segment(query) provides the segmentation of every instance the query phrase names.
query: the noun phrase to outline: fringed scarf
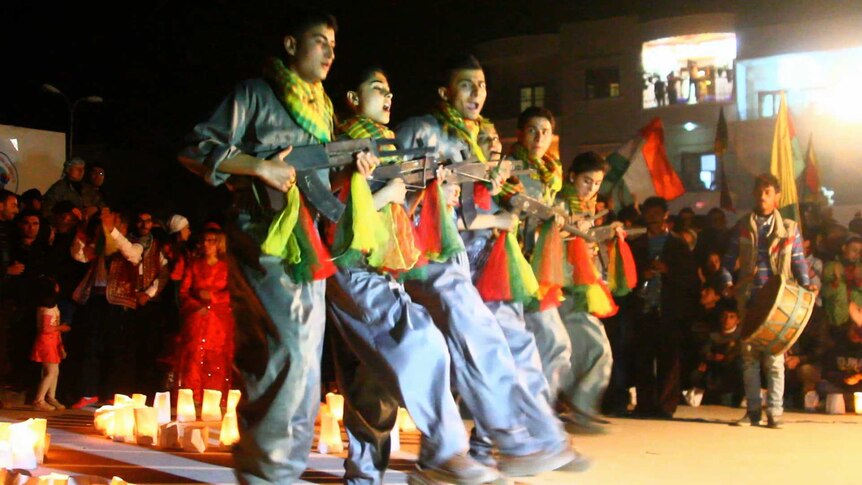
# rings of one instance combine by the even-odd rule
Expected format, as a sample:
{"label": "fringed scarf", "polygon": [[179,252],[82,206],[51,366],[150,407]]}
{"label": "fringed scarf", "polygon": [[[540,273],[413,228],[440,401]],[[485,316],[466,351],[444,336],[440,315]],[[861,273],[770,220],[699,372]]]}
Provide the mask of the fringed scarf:
{"label": "fringed scarf", "polygon": [[620,237],[616,237],[608,241],[609,264],[607,277],[609,288],[613,296],[620,297],[628,295],[637,285],[637,272],[634,259],[630,248],[626,240]]}
{"label": "fringed scarf", "polygon": [[321,82],[311,84],[303,80],[294,72],[285,66],[280,59],[272,57],[267,60],[263,69],[265,78],[272,84],[275,92],[295,122],[302,128],[321,143],[331,142],[334,122],[334,109],[330,99],[326,94]]}
{"label": "fringed scarf", "polygon": [[[602,279],[599,271],[595,266],[593,248],[582,238],[576,237],[568,242],[566,250],[566,259],[571,268],[571,279],[566,286],[570,287],[575,297],[575,306],[581,310],[586,311],[600,318],[605,318],[615,315],[618,310],[611,295],[609,288]],[[566,202],[569,210],[572,214],[595,213],[595,197],[587,202],[577,196],[573,186],[566,184],[560,194]]]}
{"label": "fringed scarf", "polygon": [[567,263],[564,253],[564,245],[560,231],[553,219],[544,222],[540,227],[538,236],[531,260],[531,265],[539,286],[537,297],[540,311],[558,307],[564,299],[562,289],[566,281]]}
{"label": "fringed scarf", "polygon": [[486,263],[477,276],[476,287],[484,301],[496,301],[528,303],[537,297],[540,287],[529,262],[524,258],[514,232],[502,231],[495,240]]}
{"label": "fringed scarf", "polygon": [[389,235],[380,214],[376,211],[370,189],[366,179],[359,172],[354,172],[351,177],[350,182],[349,194],[344,215],[338,222],[332,249],[337,266],[344,268],[353,267],[365,260],[370,267],[380,268],[383,263]]}
{"label": "fringed scarf", "polygon": [[285,207],[275,215],[268,229],[268,233],[261,247],[263,253],[281,258],[294,282],[303,283],[327,278],[335,273],[335,267],[331,261],[329,252],[321,240],[313,219],[297,186],[292,186],[285,195],[286,201]]}
{"label": "fringed scarf", "polygon": [[540,161],[529,156],[529,152],[523,145],[517,143],[512,146],[511,154],[514,158],[525,161],[529,167],[535,170],[544,188],[542,196],[545,202],[552,202],[555,198],[557,193],[562,189],[563,181],[563,173],[562,166],[558,157],[554,157],[550,152],[545,154]]}
{"label": "fringed scarf", "polygon": [[[367,181],[354,173],[348,186],[344,186],[341,199],[347,202],[347,211],[337,225],[333,245],[337,264],[341,267],[355,266],[363,260],[371,267],[397,274],[407,271],[413,267],[419,259],[421,252],[418,247],[414,229],[403,206],[396,204],[387,204],[380,212],[374,211],[373,200]],[[395,134],[384,125],[375,122],[367,117],[358,116],[349,119],[339,125],[339,130],[352,139],[366,138],[383,139],[394,139]],[[383,162],[397,163],[401,160],[392,159]]]}
{"label": "fringed scarf", "polygon": [[422,206],[416,231],[417,236],[423,247],[423,254],[429,261],[440,262],[447,261],[455,254],[464,250],[464,246],[458,232],[452,212],[447,206],[441,184],[435,178],[420,195]]}
{"label": "fringed scarf", "polygon": [[465,120],[460,112],[455,109],[448,102],[441,102],[437,109],[432,114],[441,125],[445,134],[453,130],[457,137],[466,143],[470,147],[470,151],[482,162],[488,161],[478,144],[478,137],[483,121],[481,117],[476,120]]}

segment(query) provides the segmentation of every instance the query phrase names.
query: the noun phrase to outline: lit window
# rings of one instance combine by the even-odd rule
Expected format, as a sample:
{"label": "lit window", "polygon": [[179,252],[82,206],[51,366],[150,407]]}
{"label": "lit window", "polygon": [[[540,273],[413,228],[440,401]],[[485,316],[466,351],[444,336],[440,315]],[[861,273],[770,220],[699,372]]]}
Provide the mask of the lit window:
{"label": "lit window", "polygon": [[715,153],[682,153],[682,170],[681,177],[686,188],[690,191],[694,191],[717,190],[718,177],[717,174],[717,159]]}
{"label": "lit window", "polygon": [[530,107],[544,107],[545,103],[545,87],[542,85],[536,85],[534,86],[520,87],[520,112]]}

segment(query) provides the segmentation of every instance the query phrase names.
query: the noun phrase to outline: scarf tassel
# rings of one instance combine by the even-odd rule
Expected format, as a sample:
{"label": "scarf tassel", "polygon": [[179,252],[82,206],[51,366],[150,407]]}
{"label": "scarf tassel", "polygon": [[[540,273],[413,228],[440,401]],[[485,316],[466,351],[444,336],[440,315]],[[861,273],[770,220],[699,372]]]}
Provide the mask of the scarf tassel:
{"label": "scarf tassel", "polygon": [[487,262],[477,280],[476,286],[484,301],[509,301],[527,303],[537,296],[539,288],[539,284],[529,264],[523,256],[514,233],[502,232],[495,241]]}
{"label": "scarf tassel", "polygon": [[[562,289],[565,279],[563,243],[559,229],[553,220],[548,220],[540,226],[539,234],[532,258],[531,265],[539,285],[538,295],[540,310],[558,307],[563,299]],[[560,264],[562,260],[564,264]]]}
{"label": "scarf tassel", "polygon": [[445,261],[455,254],[464,250],[454,219],[445,203],[442,188],[437,180],[433,180],[424,191],[419,223],[417,229],[417,234],[424,247],[424,255],[428,260],[439,262]]}

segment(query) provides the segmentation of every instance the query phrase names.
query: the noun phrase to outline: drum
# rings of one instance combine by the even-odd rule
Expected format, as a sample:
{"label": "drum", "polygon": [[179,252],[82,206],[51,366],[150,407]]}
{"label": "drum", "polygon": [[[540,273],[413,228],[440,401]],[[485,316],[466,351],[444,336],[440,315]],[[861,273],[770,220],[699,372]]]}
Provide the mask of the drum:
{"label": "drum", "polygon": [[816,297],[815,293],[787,280],[782,276],[774,276],[757,292],[755,300],[746,313],[742,325],[742,338],[745,343],[751,344],[753,348],[777,355],[786,352],[796,341],[802,333],[812,313]]}

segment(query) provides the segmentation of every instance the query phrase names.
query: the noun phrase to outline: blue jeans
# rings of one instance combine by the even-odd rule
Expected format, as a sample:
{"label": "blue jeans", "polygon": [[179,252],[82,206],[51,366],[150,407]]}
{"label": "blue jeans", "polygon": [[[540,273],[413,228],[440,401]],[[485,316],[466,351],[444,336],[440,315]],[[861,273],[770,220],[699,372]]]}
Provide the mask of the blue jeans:
{"label": "blue jeans", "polygon": [[768,390],[766,408],[767,415],[777,418],[783,414],[783,404],[785,361],[784,354],[773,355],[766,351],[753,349],[750,344],[743,344],[742,350],[743,368],[743,380],[745,393],[747,401],[747,408],[750,415],[760,416],[763,406],[760,395],[761,383],[761,367],[765,371]]}

